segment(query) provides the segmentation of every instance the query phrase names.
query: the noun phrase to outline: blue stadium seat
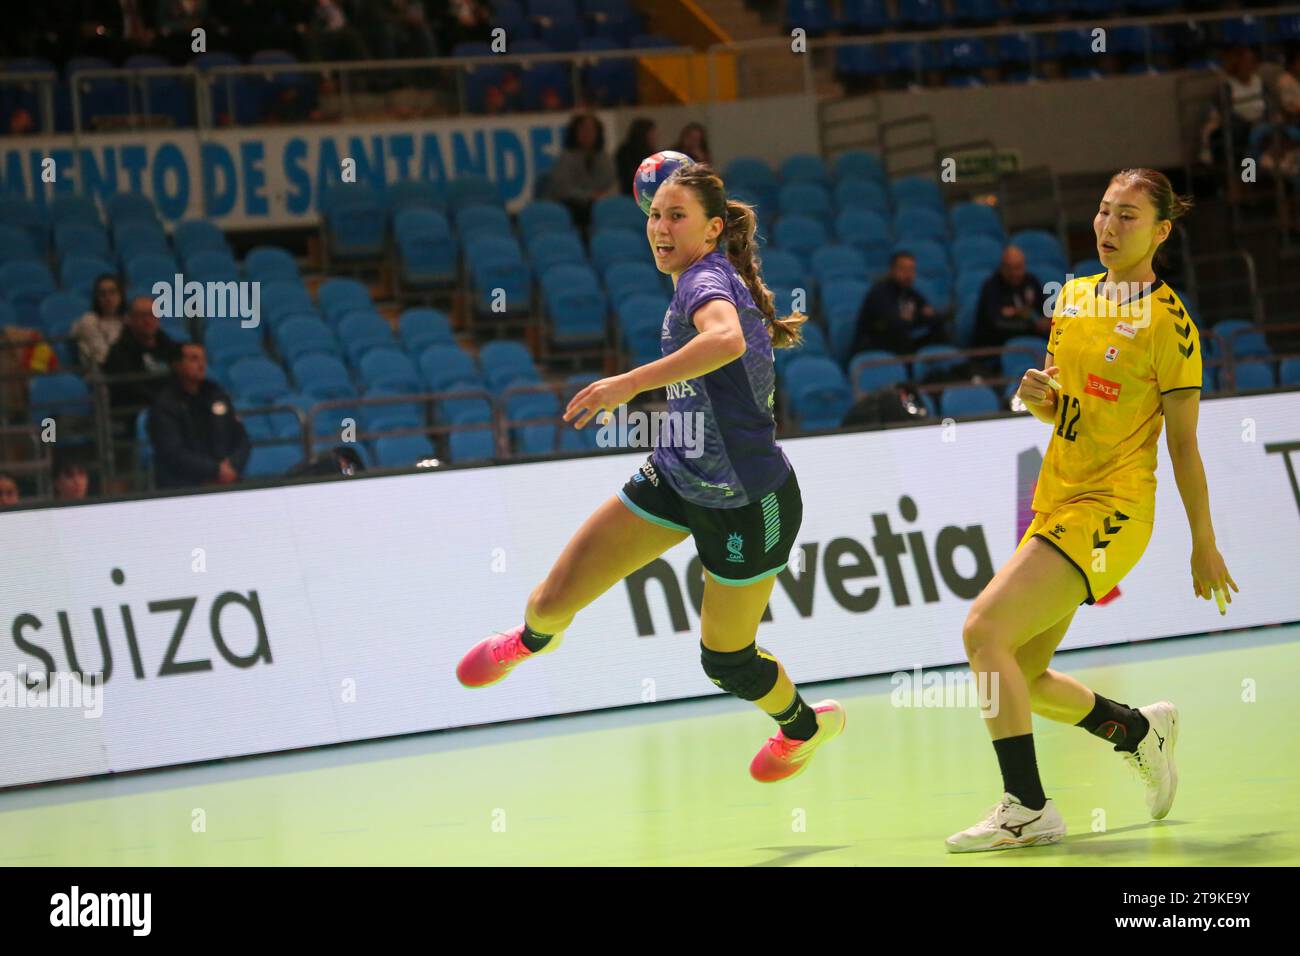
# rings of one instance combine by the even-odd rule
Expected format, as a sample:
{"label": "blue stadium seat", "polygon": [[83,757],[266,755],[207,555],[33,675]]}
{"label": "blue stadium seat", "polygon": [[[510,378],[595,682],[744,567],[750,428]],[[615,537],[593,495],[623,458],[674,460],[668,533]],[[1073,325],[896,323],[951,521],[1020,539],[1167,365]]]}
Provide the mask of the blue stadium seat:
{"label": "blue stadium seat", "polygon": [[645,234],[646,218],[632,197],[624,195],[614,195],[602,198],[593,203],[591,217],[592,231],[617,228],[628,229],[635,233]]}
{"label": "blue stadium seat", "polygon": [[60,257],[69,253],[107,257],[112,255],[111,245],[107,231],[101,225],[79,221],[66,221],[55,225],[53,234],[55,251]]}
{"label": "blue stadium seat", "polygon": [[1106,267],[1099,259],[1091,258],[1093,259],[1082,259],[1075,262],[1070,270],[1076,278],[1081,277],[1092,276],[1109,272]]}
{"label": "blue stadium seat", "polygon": [[896,209],[908,204],[929,205],[943,214],[945,208],[939,184],[935,180],[920,176],[905,176],[892,181],[890,188],[892,206]]}
{"label": "blue stadium seat", "polygon": [[836,238],[841,243],[852,245],[877,260],[882,256],[887,257],[893,246],[892,230],[887,219],[878,212],[867,209],[845,209],[836,216],[835,223]]}
{"label": "blue stadium seat", "polygon": [[512,236],[513,232],[508,215],[499,206],[475,204],[462,207],[455,214],[456,233],[462,242],[467,243],[473,237],[483,234],[506,236]]}
{"label": "blue stadium seat", "polygon": [[910,27],[935,27],[940,26],[945,16],[942,4],[937,0],[899,0],[898,7],[898,19],[902,25]]}
{"label": "blue stadium seat", "polygon": [[849,363],[849,376],[856,393],[865,393],[911,380],[906,364],[898,361],[894,353],[882,350],[867,350],[854,355]]}
{"label": "blue stadium seat", "polygon": [[204,331],[203,339],[209,365],[216,369],[227,369],[240,359],[259,357],[263,355],[260,329],[244,328],[239,321],[231,320],[210,321]]}
{"label": "blue stadium seat", "polygon": [[774,231],[774,241],[779,248],[792,252],[800,256],[803,261],[808,262],[813,251],[828,242],[829,237],[825,226],[817,219],[799,214],[783,215],[777,222]]}
{"label": "blue stadium seat", "polygon": [[993,271],[999,268],[1003,251],[1003,243],[986,234],[977,233],[960,236],[952,244],[952,257],[959,276],[964,271],[969,270],[974,273],[983,273],[985,277]]}
{"label": "blue stadium seat", "polygon": [[997,393],[987,386],[979,385],[967,385],[945,388],[941,395],[940,404],[940,414],[946,418],[950,417],[954,418],[995,413],[1001,410],[1001,401]]}
{"label": "blue stadium seat", "polygon": [[430,345],[456,345],[456,340],[448,318],[443,311],[432,308],[412,308],[403,312],[399,319],[399,337],[407,353],[418,356]]}
{"label": "blue stadium seat", "polygon": [[836,279],[845,278],[863,280],[869,278],[866,260],[862,253],[850,245],[827,244],[817,249],[811,255],[811,267],[819,283],[823,285]]}
{"label": "blue stadium seat", "polygon": [[516,341],[493,341],[484,345],[479,353],[479,364],[488,388],[494,392],[498,392],[512,384],[523,382],[540,382],[541,378],[532,355],[526,346]]}
{"label": "blue stadium seat", "polygon": [[459,245],[445,216],[439,210],[420,208],[406,208],[397,213],[393,223],[401,284],[405,287],[423,289],[449,285],[456,281],[458,267]]}
{"label": "blue stadium seat", "polygon": [[812,153],[796,153],[783,160],[780,167],[780,178],[784,183],[803,182],[812,183],[829,189],[830,176],[825,163],[819,155]]}
{"label": "blue stadium seat", "polygon": [[321,354],[310,354],[298,358],[291,366],[292,375],[301,394],[315,401],[325,401],[356,396],[356,391],[347,370],[336,356]]}
{"label": "blue stadium seat", "polygon": [[669,297],[659,294],[631,294],[618,303],[616,311],[623,345],[629,354],[631,365],[638,366],[661,358],[661,336],[663,321],[669,306]]}
{"label": "blue stadium seat", "polygon": [[251,281],[266,282],[274,280],[300,280],[300,272],[297,263],[291,254],[283,248],[263,245],[251,249],[244,258],[244,270]]}
{"label": "blue stadium seat", "polygon": [[351,262],[373,260],[383,255],[387,236],[388,214],[384,198],[380,192],[360,183],[329,184],[322,195],[320,201],[327,251],[332,260]]}
{"label": "blue stadium seat", "polygon": [[644,263],[650,261],[651,254],[644,230],[644,217],[640,234],[626,228],[605,228],[593,233],[590,244],[592,263],[603,276],[612,265],[621,262],[639,262]]}
{"label": "blue stadium seat", "polygon": [[889,198],[885,187],[875,180],[854,176],[845,176],[838,181],[835,188],[835,203],[842,210],[872,210],[886,215],[889,211]]}
{"label": "blue stadium seat", "polygon": [[437,184],[424,180],[402,180],[388,185],[386,189],[386,198],[391,215],[395,219],[398,213],[410,209],[427,209],[445,213],[447,202]]}
{"label": "blue stadium seat", "polygon": [[832,215],[832,200],[827,188],[816,182],[804,181],[794,181],[782,186],[778,195],[779,213],[784,215],[797,213],[810,216],[828,218]]}
{"label": "blue stadium seat", "polygon": [[605,283],[611,304],[616,308],[623,299],[636,294],[655,294],[661,292],[663,288],[662,276],[655,267],[643,262],[620,262],[611,265],[605,274]]}
{"label": "blue stadium seat", "polygon": [[838,428],[852,403],[852,393],[843,372],[838,364],[831,359],[813,355],[806,355],[790,361],[785,369],[786,385],[790,409],[802,430]]}
{"label": "blue stadium seat", "polygon": [[951,264],[945,246],[932,240],[924,239],[914,239],[896,242],[894,250],[909,252],[916,259],[917,276],[950,281],[952,274]]}
{"label": "blue stadium seat", "polygon": [[965,202],[953,206],[949,213],[949,220],[954,238],[970,235],[986,235],[1000,242],[1005,241],[1005,231],[997,211],[992,207],[981,203]]}
{"label": "blue stadium seat", "polygon": [[212,282],[238,282],[240,277],[237,263],[229,253],[217,251],[200,251],[192,255],[185,263],[185,281]]}
{"label": "blue stadium seat", "polygon": [[93,293],[94,284],[100,276],[108,274],[116,276],[117,270],[107,258],[92,256],[69,255],[62,260],[60,267],[61,285],[63,289],[90,297]]}
{"label": "blue stadium seat", "polygon": [[56,372],[43,375],[36,375],[29,380],[29,422],[38,426],[46,418],[58,419],[68,416],[90,417],[94,413],[89,389],[84,381],[77,375],[67,372]]}
{"label": "blue stadium seat", "polygon": [[434,345],[425,349],[419,357],[418,364],[424,380],[430,391],[450,391],[457,387],[480,388],[485,386],[473,358],[459,347],[452,345]]}
{"label": "blue stadium seat", "polygon": [[229,245],[224,235],[218,227],[206,220],[186,220],[176,224],[173,235],[176,250],[182,258],[187,258],[197,252],[205,250],[229,251]]}
{"label": "blue stadium seat", "polygon": [[568,208],[561,203],[549,200],[534,200],[520,210],[518,217],[522,237],[527,245],[540,234],[558,233],[571,233],[574,228],[571,214]]}
{"label": "blue stadium seat", "polygon": [[21,259],[39,259],[44,257],[44,249],[38,251],[37,247],[28,232],[17,226],[7,224],[0,224],[0,263]]}
{"label": "blue stadium seat", "polygon": [[898,208],[894,215],[892,225],[896,240],[930,239],[940,243],[946,243],[948,238],[947,222],[943,213],[927,205],[908,204]]}
{"label": "blue stadium seat", "polygon": [[48,220],[51,227],[67,222],[79,222],[92,225],[102,225],[99,210],[94,201],[86,196],[71,194],[56,194],[49,205]]}
{"label": "blue stadium seat", "polygon": [[834,176],[841,181],[848,178],[860,178],[875,182],[883,187],[887,181],[883,162],[877,154],[864,151],[848,151],[838,156],[834,162]]}
{"label": "blue stadium seat", "polygon": [[1045,358],[1048,345],[1047,339],[1033,336],[1016,336],[1007,340],[1003,345],[1004,351],[1000,358],[1002,376],[1019,380],[1028,369],[1040,367]]}
{"label": "blue stadium seat", "polygon": [[418,368],[409,356],[391,346],[373,348],[361,356],[357,365],[360,381],[368,390],[380,388],[403,394],[411,394],[423,391],[423,381]]}
{"label": "blue stadium seat", "polygon": [[376,467],[383,468],[414,467],[420,461],[435,458],[435,453],[432,445],[427,437],[415,435],[388,435],[377,438],[372,444]]}
{"label": "blue stadium seat", "polygon": [[341,355],[341,348],[332,330],[322,320],[305,315],[297,315],[284,320],[273,329],[273,337],[277,350],[284,361],[291,365],[303,356],[312,354]]}
{"label": "blue stadium seat", "polygon": [[344,313],[337,325],[337,333],[349,365],[356,368],[363,356],[373,349],[380,348],[398,349],[390,324],[381,316],[369,308]]}
{"label": "blue stadium seat", "polygon": [[[492,431],[488,428],[467,428],[451,432],[448,441],[448,458],[451,463],[456,464],[479,461],[492,461],[496,455],[495,439]],[[455,425],[482,424],[484,420],[473,412],[458,414],[450,423]]]}
{"label": "blue stadium seat", "polygon": [[[527,244],[527,255],[536,275],[543,276],[552,265],[567,264],[588,265],[587,254],[581,241],[575,233],[565,232],[545,232],[533,237]],[[619,230],[620,235],[626,231]]]}
{"label": "blue stadium seat", "polygon": [[331,326],[336,326],[345,312],[372,309],[372,304],[369,289],[358,280],[347,278],[331,278],[322,283],[317,291],[317,298],[321,311]]}
{"label": "blue stadium seat", "polygon": [[474,205],[502,205],[502,199],[496,184],[486,177],[478,174],[461,172],[453,179],[448,181],[445,190],[449,210],[454,217],[462,208]]}
{"label": "blue stadium seat", "polygon": [[1040,229],[1024,229],[1012,234],[1009,239],[1009,244],[1021,249],[1027,260],[1048,261],[1059,264],[1059,272],[1065,272],[1068,266],[1068,260],[1057,236],[1053,233]]}
{"label": "blue stadium seat", "polygon": [[254,445],[251,449],[245,472],[246,478],[274,477],[283,476],[303,459],[301,450],[297,445],[283,444],[274,445]]}
{"label": "blue stadium seat", "polygon": [[266,357],[254,357],[239,360],[232,364],[226,373],[232,395],[237,405],[249,407],[273,404],[291,394],[292,390],[283,368]]}
{"label": "blue stadium seat", "polygon": [[1236,363],[1233,368],[1233,374],[1236,390],[1241,391],[1275,388],[1277,384],[1273,367],[1270,363],[1256,361]]}

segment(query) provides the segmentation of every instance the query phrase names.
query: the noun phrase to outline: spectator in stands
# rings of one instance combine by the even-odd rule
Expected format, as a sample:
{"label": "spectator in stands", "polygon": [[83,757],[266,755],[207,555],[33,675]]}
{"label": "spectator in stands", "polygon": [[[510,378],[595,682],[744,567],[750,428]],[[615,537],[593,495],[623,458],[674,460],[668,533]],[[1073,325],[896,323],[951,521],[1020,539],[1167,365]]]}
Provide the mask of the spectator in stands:
{"label": "spectator in stands", "polygon": [[982,347],[1002,346],[1011,337],[1022,335],[1047,336],[1052,320],[1042,314],[1042,289],[1038,279],[1027,271],[1023,252],[1015,246],[1007,246],[1003,251],[1000,267],[992,273],[983,285],[977,309],[975,338],[974,345]]}
{"label": "spectator in stands", "polygon": [[[1226,135],[1230,132],[1233,151],[1232,164],[1237,167],[1248,152],[1247,148],[1252,130],[1266,119],[1268,96],[1259,69],[1259,59],[1254,49],[1244,45],[1229,47],[1222,57],[1226,79],[1222,95],[1212,104],[1208,118],[1202,129],[1202,160],[1219,165],[1224,164],[1227,145]],[[1223,115],[1220,105],[1224,97],[1230,105],[1227,117]]]}
{"label": "spectator in stands", "polygon": [[153,300],[148,296],[137,296],[131,303],[125,322],[125,329],[117,341],[110,349],[100,371],[106,376],[151,375],[155,378],[114,383],[110,383],[111,403],[114,409],[150,405],[162,387],[172,359],[179,345],[161,329],[159,321],[153,310]]}
{"label": "spectator in stands", "polygon": [[173,375],[160,392],[149,414],[149,431],[154,450],[156,483],[159,488],[193,487],[202,484],[233,484],[241,478],[250,453],[250,444],[246,430],[236,415],[230,397],[220,385],[206,378],[206,356],[202,344],[188,342],[182,344],[173,365]]}
{"label": "spectator in stands", "polygon": [[0,472],[0,508],[16,506],[19,502],[20,498],[19,489],[16,481],[10,476]]}
{"label": "spectator in stands", "polygon": [[123,328],[125,298],[121,281],[116,275],[106,273],[95,280],[92,309],[86,313],[71,327],[70,334],[77,341],[82,369],[90,370],[101,366],[105,361],[111,348],[120,338]]}
{"label": "spectator in stands", "polygon": [[934,309],[915,288],[916,260],[911,254],[902,251],[892,254],[889,273],[870,289],[862,304],[857,320],[854,340],[850,355],[869,349],[883,349],[907,355],[923,345],[947,342],[943,327]]}
{"label": "spectator in stands", "polygon": [[66,449],[60,446],[55,450],[52,469],[53,483],[56,498],[61,501],[83,500],[87,497],[89,488],[89,478],[84,459],[81,453],[75,449]]}
{"label": "spectator in stands", "polygon": [[99,56],[120,62],[132,54],[150,52],[156,37],[156,20],[157,4],[151,0],[80,0],[77,26],[81,40],[79,53],[83,55]]}
{"label": "spectator in stands", "polygon": [[605,150],[604,126],[595,115],[589,112],[574,115],[565,131],[564,150],[547,174],[541,192],[543,198],[559,201],[568,206],[578,227],[585,229],[590,220],[592,204],[599,199],[615,193],[617,188],[614,166],[611,158]]}
{"label": "spectator in stands", "polygon": [[670,149],[686,154],[697,162],[712,163],[706,130],[704,126],[697,122],[690,122],[683,127],[676,142]]}
{"label": "spectator in stands", "polygon": [[361,34],[349,24],[341,0],[318,0],[306,33],[305,46],[310,59],[320,61],[351,60],[369,59],[369,54]]}
{"label": "spectator in stands", "polygon": [[[1260,168],[1276,172],[1285,177],[1290,178],[1300,175],[1300,143],[1293,138],[1293,132],[1300,123],[1300,42],[1287,47],[1284,58],[1284,69],[1277,77],[1275,87],[1275,115],[1276,125],[1266,152],[1260,158]],[[1289,213],[1290,206],[1284,203],[1281,207],[1284,217]]]}
{"label": "spectator in stands", "polygon": [[632,120],[627,135],[617,151],[615,163],[617,181],[621,192],[628,195],[633,195],[633,179],[640,162],[657,151],[656,143],[657,139],[656,126],[653,120],[643,117]]}
{"label": "spectator in stands", "polygon": [[434,24],[434,34],[442,43],[441,53],[445,56],[449,56],[456,45],[463,42],[488,42],[491,37],[492,19],[489,7],[478,0],[451,0],[447,2],[433,4],[438,18]]}

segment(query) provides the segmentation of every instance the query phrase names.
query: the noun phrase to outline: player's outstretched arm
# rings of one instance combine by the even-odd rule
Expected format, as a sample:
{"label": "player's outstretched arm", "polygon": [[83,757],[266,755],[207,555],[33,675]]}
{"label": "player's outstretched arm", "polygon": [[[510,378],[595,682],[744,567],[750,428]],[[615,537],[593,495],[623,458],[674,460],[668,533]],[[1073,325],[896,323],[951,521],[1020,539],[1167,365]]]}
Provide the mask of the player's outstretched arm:
{"label": "player's outstretched arm", "polygon": [[1210,600],[1213,588],[1231,604],[1231,596],[1228,586],[1234,591],[1238,590],[1217,547],[1210,513],[1207,482],[1197,440],[1200,391],[1194,388],[1183,388],[1163,394],[1162,403],[1166,423],[1167,443],[1177,484],[1188,519],[1193,541],[1191,567],[1195,595]]}

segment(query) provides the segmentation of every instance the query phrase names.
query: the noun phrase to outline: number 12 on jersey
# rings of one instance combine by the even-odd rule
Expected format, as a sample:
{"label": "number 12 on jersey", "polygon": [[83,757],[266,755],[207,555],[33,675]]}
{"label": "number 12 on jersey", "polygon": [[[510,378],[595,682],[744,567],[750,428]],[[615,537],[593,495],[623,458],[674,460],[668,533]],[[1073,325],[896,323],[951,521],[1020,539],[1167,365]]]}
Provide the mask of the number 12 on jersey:
{"label": "number 12 on jersey", "polygon": [[1076,427],[1081,414],[1080,402],[1077,396],[1072,396],[1062,393],[1059,400],[1060,412],[1060,419],[1056,431],[1056,435],[1070,441],[1075,441],[1077,437]]}

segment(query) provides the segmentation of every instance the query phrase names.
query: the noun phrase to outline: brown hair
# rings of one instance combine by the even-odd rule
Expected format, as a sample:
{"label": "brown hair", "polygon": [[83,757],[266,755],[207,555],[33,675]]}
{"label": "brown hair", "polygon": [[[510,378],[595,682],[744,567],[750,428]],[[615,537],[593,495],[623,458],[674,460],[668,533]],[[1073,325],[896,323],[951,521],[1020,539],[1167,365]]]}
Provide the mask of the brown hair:
{"label": "brown hair", "polygon": [[753,206],[738,200],[726,198],[724,184],[718,173],[706,164],[697,163],[680,168],[668,180],[690,189],[699,200],[708,218],[720,217],[725,224],[716,244],[740,275],[765,320],[774,348],[794,348],[802,343],[799,327],[808,320],[806,315],[797,312],[777,318],[773,294],[761,277],[761,261],[756,240],[757,217]]}
{"label": "brown hair", "polygon": [[1109,184],[1119,183],[1124,186],[1134,186],[1140,189],[1150,200],[1155,208],[1156,222],[1163,220],[1175,221],[1188,213],[1193,205],[1191,197],[1177,194],[1167,176],[1158,170],[1147,168],[1129,168],[1118,171],[1111,177]]}

